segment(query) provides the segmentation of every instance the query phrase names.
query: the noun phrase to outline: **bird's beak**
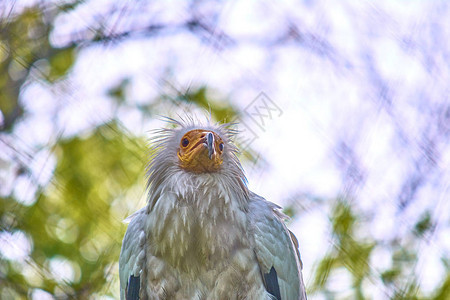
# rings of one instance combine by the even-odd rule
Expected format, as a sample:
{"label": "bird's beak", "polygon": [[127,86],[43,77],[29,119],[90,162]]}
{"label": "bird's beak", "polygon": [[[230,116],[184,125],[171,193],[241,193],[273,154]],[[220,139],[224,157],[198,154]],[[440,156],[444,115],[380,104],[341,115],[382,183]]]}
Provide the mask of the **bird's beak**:
{"label": "bird's beak", "polygon": [[208,151],[208,156],[210,160],[212,159],[214,152],[215,154],[214,141],[214,135],[210,132],[208,132],[206,136],[206,143]]}

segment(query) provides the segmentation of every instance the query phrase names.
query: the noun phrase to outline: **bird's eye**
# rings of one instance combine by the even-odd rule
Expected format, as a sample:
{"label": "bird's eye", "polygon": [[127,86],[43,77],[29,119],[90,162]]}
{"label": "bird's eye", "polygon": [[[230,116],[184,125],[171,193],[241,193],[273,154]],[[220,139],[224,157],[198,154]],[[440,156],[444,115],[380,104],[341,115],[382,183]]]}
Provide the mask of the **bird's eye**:
{"label": "bird's eye", "polygon": [[222,143],[220,143],[219,146],[220,151],[223,151],[224,148],[224,144]]}
{"label": "bird's eye", "polygon": [[182,143],[181,143],[183,147],[187,147],[189,144],[189,140],[187,138],[183,138],[185,139],[182,139]]}

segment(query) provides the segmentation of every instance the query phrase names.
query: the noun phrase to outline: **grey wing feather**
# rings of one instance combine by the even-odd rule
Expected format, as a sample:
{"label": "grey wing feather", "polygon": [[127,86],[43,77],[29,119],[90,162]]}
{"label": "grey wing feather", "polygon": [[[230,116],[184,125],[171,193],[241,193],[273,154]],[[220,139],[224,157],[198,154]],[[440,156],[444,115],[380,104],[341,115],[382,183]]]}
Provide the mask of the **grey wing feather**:
{"label": "grey wing feather", "polygon": [[140,285],[140,276],[145,257],[145,251],[144,246],[146,237],[144,231],[144,225],[146,213],[146,209],[145,208],[138,211],[128,218],[126,220],[131,220],[123,240],[122,245],[119,262],[120,292],[120,297],[122,300],[139,299]]}
{"label": "grey wing feather", "polygon": [[250,222],[254,240],[254,248],[266,289],[270,293],[274,299],[306,299],[306,294],[301,271],[302,266],[298,249],[298,243],[294,235],[288,230],[283,221],[284,216],[279,210],[278,206],[253,193],[252,192],[249,211]]}

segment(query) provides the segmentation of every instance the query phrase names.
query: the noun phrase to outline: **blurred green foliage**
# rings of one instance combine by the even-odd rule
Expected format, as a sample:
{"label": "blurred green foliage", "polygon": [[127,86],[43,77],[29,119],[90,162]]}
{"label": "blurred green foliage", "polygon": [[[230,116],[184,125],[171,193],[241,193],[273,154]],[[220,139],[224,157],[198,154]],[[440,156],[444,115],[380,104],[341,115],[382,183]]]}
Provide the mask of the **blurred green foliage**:
{"label": "blurred green foliage", "polygon": [[[321,292],[329,299],[336,299],[343,291],[336,291],[336,287],[331,287],[333,273],[345,271],[350,275],[353,290],[347,292],[349,299],[366,299],[374,296],[365,292],[363,286],[365,281],[375,284],[381,291],[387,299],[447,299],[449,294],[449,274],[442,282],[432,297],[427,298],[422,295],[414,274],[414,268],[417,261],[417,248],[421,240],[414,238],[419,231],[422,235],[429,227],[429,213],[425,213],[423,218],[416,226],[416,230],[409,235],[404,237],[404,240],[395,242],[390,245],[385,245],[383,241],[378,241],[366,235],[362,235],[358,230],[364,226],[362,216],[358,216],[347,199],[337,198],[330,215],[330,222],[332,227],[333,245],[324,258],[320,261],[315,269],[315,274],[309,292],[314,293]],[[381,273],[376,270],[377,262],[370,260],[376,247],[388,249],[392,254],[392,264],[391,268]],[[376,284],[380,279],[384,285]]]}
{"label": "blurred green foliage", "polygon": [[0,20],[0,109],[3,115],[4,121],[0,131],[9,131],[15,123],[23,114],[23,108],[18,100],[20,89],[32,71],[36,71],[31,77],[38,77],[43,80],[50,82],[54,82],[64,76],[73,64],[76,56],[74,46],[69,46],[62,48],[53,47],[50,41],[50,32],[52,28],[54,20],[57,15],[58,10],[44,11],[37,5],[25,9],[20,15],[14,16],[5,11],[3,16]]}
{"label": "blurred green foliage", "polygon": [[198,107],[202,108],[211,113],[212,119],[217,120],[221,120],[221,122],[230,122],[234,120],[239,115],[239,111],[235,108],[230,105],[224,105],[225,101],[217,101],[213,99],[207,95],[208,89],[204,86],[189,92],[178,97],[177,98],[178,101],[190,103],[195,103]]}
{"label": "blurred green foliage", "polygon": [[[116,123],[112,121],[97,128],[87,136],[60,141],[53,151],[57,157],[57,163],[52,182],[48,187],[38,193],[36,202],[30,206],[21,205],[10,198],[0,199],[1,205],[0,215],[4,221],[4,216],[8,215],[14,218],[13,226],[7,229],[13,231],[21,230],[32,240],[33,248],[29,261],[19,264],[13,261],[2,261],[2,269],[7,271],[2,273],[0,295],[4,295],[1,288],[12,288],[19,296],[26,297],[29,289],[38,288],[59,296],[81,299],[102,291],[113,296],[108,292],[111,284],[117,283],[109,277],[112,268],[116,268],[122,238],[126,225],[120,221],[126,217],[131,205],[137,205],[136,200],[139,200],[139,190],[144,190],[144,167],[147,160],[145,155],[148,151],[144,141],[122,131]],[[75,274],[63,281],[48,267],[55,257],[61,259],[72,267]],[[24,274],[24,268],[35,268],[34,272]],[[8,225],[1,223],[2,228]]]}
{"label": "blurred green foliage", "polygon": [[314,279],[314,288],[318,290],[327,289],[326,284],[333,269],[344,268],[351,272],[353,286],[355,290],[355,298],[359,299],[363,299],[362,288],[362,281],[369,273],[369,256],[374,246],[374,242],[360,242],[355,239],[355,228],[357,224],[357,219],[350,207],[344,200],[340,199],[336,201],[331,217],[332,227],[335,240],[333,249],[320,263],[316,271],[316,275]]}

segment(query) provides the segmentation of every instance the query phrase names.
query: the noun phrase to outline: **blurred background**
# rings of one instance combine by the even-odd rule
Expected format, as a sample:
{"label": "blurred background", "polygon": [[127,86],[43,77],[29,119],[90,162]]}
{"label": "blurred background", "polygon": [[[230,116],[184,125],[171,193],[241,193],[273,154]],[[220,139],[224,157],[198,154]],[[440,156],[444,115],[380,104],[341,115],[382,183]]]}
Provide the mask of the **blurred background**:
{"label": "blurred background", "polygon": [[145,171],[151,130],[166,126],[159,116],[177,117],[184,114],[209,115],[218,122],[238,122],[240,155],[251,189],[269,200],[278,203],[291,218],[289,226],[299,239],[304,268],[303,274],[310,299],[450,299],[450,6],[447,1],[272,1],[117,1],[99,0],[71,1],[8,0],[0,2],[0,299],[119,299],[118,260],[126,217],[146,204]]}

